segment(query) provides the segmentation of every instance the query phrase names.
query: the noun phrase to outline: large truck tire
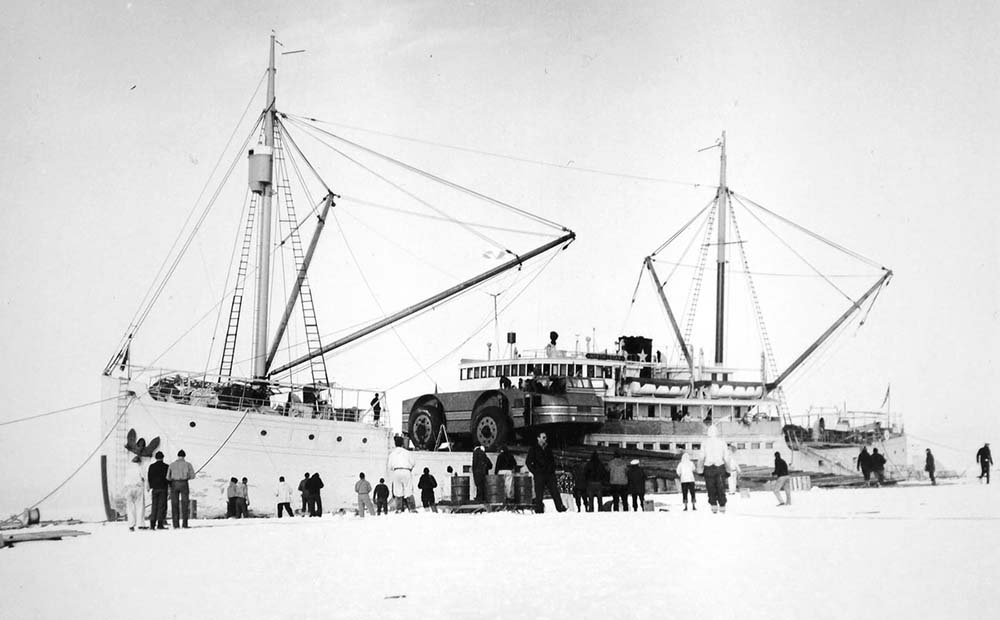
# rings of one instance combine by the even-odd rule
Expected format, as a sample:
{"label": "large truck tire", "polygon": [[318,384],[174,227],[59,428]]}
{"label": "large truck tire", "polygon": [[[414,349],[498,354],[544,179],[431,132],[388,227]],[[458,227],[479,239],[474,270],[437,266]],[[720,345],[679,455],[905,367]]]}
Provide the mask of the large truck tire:
{"label": "large truck tire", "polygon": [[422,406],[410,413],[408,435],[415,448],[419,450],[436,450],[438,437],[443,424],[443,417],[438,409]]}
{"label": "large truck tire", "polygon": [[482,445],[486,451],[496,451],[510,439],[511,425],[510,420],[506,413],[498,407],[493,406],[484,408],[478,412],[473,423],[473,439],[478,445]]}

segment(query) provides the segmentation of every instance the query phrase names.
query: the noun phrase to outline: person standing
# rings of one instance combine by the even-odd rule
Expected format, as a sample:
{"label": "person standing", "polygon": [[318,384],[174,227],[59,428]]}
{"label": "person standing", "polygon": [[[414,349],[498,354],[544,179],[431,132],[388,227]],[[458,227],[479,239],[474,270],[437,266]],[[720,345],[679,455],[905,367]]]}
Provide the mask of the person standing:
{"label": "person standing", "polygon": [[438,486],[435,478],[430,472],[429,468],[425,467],[418,483],[418,487],[421,491],[421,496],[422,504],[425,509],[429,507],[432,512],[437,513],[434,489]]}
{"label": "person standing", "polygon": [[936,485],[935,474],[935,460],[930,448],[926,448],[925,465],[925,470],[928,474],[931,481],[932,485]]}
{"label": "person standing", "polygon": [[535,512],[540,514],[544,512],[543,496],[545,491],[548,490],[553,499],[557,512],[563,512],[567,510],[562,501],[555,475],[555,457],[547,441],[547,435],[544,431],[537,436],[536,443],[529,449],[526,459],[526,466],[533,476]]}
{"label": "person standing", "polygon": [[290,518],[294,516],[290,503],[292,498],[293,491],[290,485],[286,482],[284,477],[280,475],[277,489],[275,493],[277,501],[277,515],[279,519],[282,518],[283,513],[286,509]]}
{"label": "person standing", "polygon": [[373,423],[376,427],[379,425],[381,412],[381,400],[379,394],[375,393],[370,403],[372,409],[373,415]]}
{"label": "person standing", "polygon": [[321,517],[323,512],[321,493],[321,489],[325,486],[317,471],[309,479],[306,485],[308,496],[309,517]]}
{"label": "person standing", "polygon": [[298,483],[298,490],[300,494],[302,503],[301,516],[305,517],[309,513],[309,492],[308,488],[309,484],[310,476],[309,472],[306,472],[303,479]]}
{"label": "person standing", "polygon": [[880,454],[877,448],[873,448],[871,456],[871,469],[877,479],[877,485],[881,485],[884,481],[885,478],[884,473],[884,469],[886,461],[884,455]]}
{"label": "person standing", "polygon": [[612,458],[608,465],[610,480],[612,499],[612,511],[619,511],[619,499],[621,502],[623,511],[628,511],[627,499],[628,487],[627,469],[628,465],[619,450],[615,450]]}
{"label": "person standing", "polygon": [[728,487],[729,493],[735,495],[738,490],[739,477],[740,473],[740,468],[736,459],[736,447],[733,443],[728,446],[729,452],[729,470]]}
{"label": "person standing", "polygon": [[628,488],[629,496],[631,494],[633,511],[645,511],[645,488],[646,474],[637,458],[631,461],[627,470]]}
{"label": "person standing", "polygon": [[688,498],[690,497],[692,510],[696,510],[695,485],[695,466],[688,453],[684,452],[676,469],[677,474],[681,484],[681,488],[684,506],[684,511],[688,511]]}
{"label": "person standing", "polygon": [[577,512],[582,512],[586,510],[587,483],[586,482],[586,468],[587,462],[585,461],[574,466],[572,471],[574,487],[573,492],[574,501],[576,506]]}
{"label": "person standing", "polygon": [[371,484],[365,478],[364,472],[360,472],[359,479],[355,484],[355,492],[357,495],[359,517],[364,518],[366,507],[370,514],[374,516],[376,511],[375,507],[369,495],[372,489]]}
{"label": "person standing", "polygon": [[[779,502],[778,506],[783,506],[791,503],[791,486],[787,463],[782,458],[779,451],[774,453],[774,470],[772,473],[775,479],[773,489],[774,494]],[[785,500],[783,501],[779,491],[784,490],[785,496]]]}
{"label": "person standing", "polygon": [[981,468],[981,472],[979,479],[986,478],[986,484],[990,484],[990,468],[993,462],[988,441],[984,446],[977,451],[976,458],[977,463],[979,463]]}
{"label": "person standing", "polygon": [[247,478],[243,477],[241,481],[236,486],[236,498],[237,518],[248,518],[249,516],[248,512],[249,502]]}
{"label": "person standing", "polygon": [[505,488],[505,495],[508,500],[513,499],[513,476],[517,469],[517,463],[515,458],[506,445],[502,445],[498,454],[494,472],[496,474],[504,476]]}
{"label": "person standing", "polygon": [[227,518],[238,518],[239,514],[238,503],[237,499],[238,495],[237,489],[238,483],[238,479],[232,476],[226,490],[227,504]]}
{"label": "person standing", "polygon": [[472,462],[471,466],[472,470],[474,483],[476,487],[475,502],[485,502],[486,478],[493,464],[487,455],[484,449],[481,445],[477,445],[473,451]]}
{"label": "person standing", "polygon": [[170,496],[173,528],[188,528],[189,512],[189,480],[194,479],[195,473],[192,465],[185,460],[186,454],[183,449],[177,452],[178,458],[168,467],[167,479],[170,483]]}
{"label": "person standing", "polygon": [[413,489],[412,470],[415,466],[415,460],[411,453],[403,446],[404,438],[397,434],[394,438],[395,447],[390,451],[387,461],[387,467],[390,483],[392,496],[396,499],[396,512],[402,512],[407,506],[411,512],[416,512],[415,500],[413,496]]}
{"label": "person standing", "polygon": [[729,460],[729,453],[725,442],[719,435],[717,426],[713,424],[707,428],[707,437],[702,446],[704,475],[709,504],[713,513],[721,512],[725,514],[727,501],[726,488],[727,464]]}
{"label": "person standing", "polygon": [[127,470],[123,493],[126,505],[126,511],[129,523],[129,530],[134,531],[145,520],[144,509],[144,503],[146,483],[146,473],[141,463],[142,457],[137,455],[132,459],[132,463]]}
{"label": "person standing", "polygon": [[856,459],[857,463],[857,470],[861,471],[866,483],[870,482],[871,468],[872,463],[871,460],[871,456],[868,451],[867,446],[864,446]]}
{"label": "person standing", "polygon": [[608,473],[601,460],[596,450],[593,451],[585,467],[585,472],[587,499],[587,512],[594,512],[594,500],[597,499],[597,511],[603,511],[603,489]]}
{"label": "person standing", "polygon": [[166,516],[167,510],[168,484],[167,476],[168,468],[167,464],[163,462],[164,456],[162,450],[155,453],[155,460],[149,467],[147,473],[147,484],[151,492],[150,530],[157,529],[162,530],[166,529]]}
{"label": "person standing", "polygon": [[388,514],[388,505],[389,489],[385,482],[385,478],[380,478],[378,483],[374,489],[374,500],[377,515]]}

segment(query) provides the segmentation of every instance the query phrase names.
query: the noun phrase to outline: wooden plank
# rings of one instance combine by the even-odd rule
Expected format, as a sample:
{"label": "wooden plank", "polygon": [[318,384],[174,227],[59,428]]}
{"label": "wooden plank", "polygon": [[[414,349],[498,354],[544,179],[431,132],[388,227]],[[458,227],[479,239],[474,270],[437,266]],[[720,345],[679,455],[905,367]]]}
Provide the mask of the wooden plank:
{"label": "wooden plank", "polygon": [[50,530],[46,531],[37,531],[27,532],[5,535],[2,538],[2,547],[11,546],[17,543],[44,540],[60,540],[65,537],[71,537],[85,535],[89,535],[89,532],[74,530]]}

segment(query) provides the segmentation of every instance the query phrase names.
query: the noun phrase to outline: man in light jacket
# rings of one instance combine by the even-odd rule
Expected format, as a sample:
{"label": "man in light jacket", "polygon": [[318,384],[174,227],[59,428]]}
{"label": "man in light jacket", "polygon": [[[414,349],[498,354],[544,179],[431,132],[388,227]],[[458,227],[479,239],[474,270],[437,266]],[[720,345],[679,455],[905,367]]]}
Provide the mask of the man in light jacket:
{"label": "man in light jacket", "polygon": [[186,454],[184,450],[179,450],[177,459],[168,467],[167,479],[170,483],[171,489],[170,493],[172,516],[172,523],[174,528],[188,528],[189,512],[189,480],[194,479],[195,473],[193,466],[185,460]]}
{"label": "man in light jacket", "polygon": [[708,427],[706,439],[702,445],[703,459],[703,471],[709,503],[713,513],[725,513],[727,500],[726,491],[727,464],[730,458],[726,443],[719,435],[717,426],[713,424]]}
{"label": "man in light jacket", "polygon": [[293,491],[290,485],[286,482],[284,477],[280,475],[277,489],[275,494],[277,501],[277,514],[278,518],[282,518],[284,510],[287,510],[288,516],[293,517],[294,515],[290,504],[292,497]]}
{"label": "man in light jacket", "polygon": [[413,494],[413,488],[412,471],[416,464],[413,455],[403,446],[404,440],[402,436],[396,435],[394,439],[395,447],[390,451],[387,461],[387,473],[389,478],[392,495],[396,500],[397,506],[397,512],[402,512],[407,506],[411,512],[416,512],[416,503]]}
{"label": "man in light jacket", "polygon": [[369,495],[372,489],[371,484],[365,478],[364,472],[360,472],[358,480],[355,485],[355,491],[357,494],[358,510],[360,518],[364,518],[366,507],[370,514],[375,515],[375,507]]}
{"label": "man in light jacket", "polygon": [[621,454],[619,450],[615,450],[613,454],[613,458],[609,461],[608,466],[613,503],[612,508],[613,511],[619,511],[619,499],[621,502],[623,511],[628,511],[627,496],[628,483],[627,472],[628,464]]}

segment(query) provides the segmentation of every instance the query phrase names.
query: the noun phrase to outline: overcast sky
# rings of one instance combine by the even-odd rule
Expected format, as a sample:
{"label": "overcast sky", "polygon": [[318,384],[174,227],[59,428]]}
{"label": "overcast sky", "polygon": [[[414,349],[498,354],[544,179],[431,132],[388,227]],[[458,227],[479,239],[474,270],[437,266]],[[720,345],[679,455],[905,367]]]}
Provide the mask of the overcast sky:
{"label": "overcast sky", "polygon": [[[543,166],[352,134],[574,229],[580,237],[501,321],[500,329],[541,347],[550,328],[572,349],[574,334],[594,334],[604,347],[624,328],[634,334],[646,328],[624,321],[642,259],[709,200],[718,177],[717,151],[697,153],[726,130],[729,142],[729,184],[734,190],[896,271],[863,328],[850,330],[822,360],[790,386],[789,400],[800,411],[813,404],[878,408],[888,385],[912,435],[954,448],[971,463],[977,445],[1000,434],[995,416],[1000,305],[995,276],[1000,268],[995,155],[1000,132],[999,9],[991,3],[957,2],[640,2],[619,6],[603,2],[319,2],[273,3],[113,2],[47,4],[8,1],[2,26],[4,145],[0,160],[7,187],[0,219],[2,318],[7,330],[0,364],[9,389],[0,421],[97,400],[100,374],[261,77],[270,30],[289,48],[308,52],[279,59],[278,108],[358,127],[564,166]],[[39,498],[82,460],[98,441],[96,407],[0,429],[0,459],[6,478],[23,468],[40,471],[13,486],[12,509]],[[677,181],[667,184],[570,170],[584,168]],[[779,312],[798,303],[795,288],[768,303]],[[492,335],[487,329],[463,354],[482,355]],[[79,483],[79,494],[98,493],[92,476]],[[493,301],[482,294],[476,312],[487,312]],[[392,410],[411,393],[390,394]],[[770,326],[776,340],[784,337],[780,324]]]}

